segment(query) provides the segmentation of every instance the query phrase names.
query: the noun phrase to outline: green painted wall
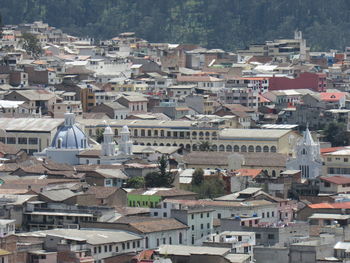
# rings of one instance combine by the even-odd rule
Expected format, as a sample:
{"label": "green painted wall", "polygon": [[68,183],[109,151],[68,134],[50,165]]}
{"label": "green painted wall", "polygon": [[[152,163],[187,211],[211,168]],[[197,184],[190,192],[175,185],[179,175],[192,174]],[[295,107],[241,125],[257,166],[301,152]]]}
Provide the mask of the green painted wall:
{"label": "green painted wall", "polygon": [[161,201],[161,197],[160,196],[152,195],[140,195],[128,194],[127,197],[128,202],[128,206],[133,207],[154,207]]}

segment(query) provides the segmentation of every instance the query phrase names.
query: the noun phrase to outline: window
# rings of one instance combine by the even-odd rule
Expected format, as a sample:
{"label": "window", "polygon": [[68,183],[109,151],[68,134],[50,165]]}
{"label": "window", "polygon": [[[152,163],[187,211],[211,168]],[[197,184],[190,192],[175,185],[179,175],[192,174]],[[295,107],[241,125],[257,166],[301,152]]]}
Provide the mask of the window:
{"label": "window", "polygon": [[167,217],[167,212],[164,212],[163,215],[163,217]]}
{"label": "window", "polygon": [[267,218],[269,218],[270,214],[271,213],[267,212]]}
{"label": "window", "polygon": [[16,138],[14,137],[7,137],[7,144],[16,144]]}
{"label": "window", "polygon": [[274,239],[274,234],[268,234],[268,239],[271,239],[269,240]]}
{"label": "window", "polygon": [[182,233],[179,233],[179,244],[182,244]]}
{"label": "window", "polygon": [[[145,247],[148,248],[149,246],[149,240],[147,236],[145,239]],[[180,234],[181,234],[181,233],[180,232]]]}
{"label": "window", "polygon": [[208,212],[207,215],[208,219],[210,215]]}
{"label": "window", "polygon": [[154,216],[158,216],[158,212],[154,212]]}
{"label": "window", "polygon": [[221,219],[221,214],[219,212],[217,217],[219,218],[217,219]]}
{"label": "window", "polygon": [[28,143],[34,145],[38,144],[38,138],[29,138]]}
{"label": "window", "polygon": [[125,250],[125,243],[122,243],[122,249]]}
{"label": "window", "polygon": [[192,214],[191,217],[192,221],[194,218],[194,214]]}
{"label": "window", "polygon": [[166,244],[166,238],[163,238],[163,244]]}
{"label": "window", "polygon": [[262,216],[262,218],[265,218],[265,213],[263,211]]}
{"label": "window", "polygon": [[261,234],[257,233],[256,234],[256,239],[261,239]]}
{"label": "window", "polygon": [[173,238],[169,237],[169,242],[170,246],[172,243],[172,239]]}
{"label": "window", "polygon": [[140,241],[138,239],[137,244],[138,249],[140,246]]}
{"label": "window", "polygon": [[194,236],[194,235],[192,235],[191,243],[194,244],[194,239],[195,241]]}
{"label": "window", "polygon": [[205,228],[204,227],[202,223],[201,225],[201,229]]}
{"label": "window", "polygon": [[131,243],[127,242],[127,249],[130,249],[130,244]]}
{"label": "window", "polygon": [[116,245],[115,252],[118,252],[119,251],[119,247],[117,246]]}
{"label": "window", "polygon": [[271,217],[274,217],[274,211],[271,212]]}
{"label": "window", "polygon": [[348,162],[348,158],[344,158],[344,162]]}
{"label": "window", "polygon": [[20,137],[19,139],[18,137],[18,144],[27,144],[27,138]]}
{"label": "window", "polygon": [[104,248],[104,252],[107,252],[108,250],[108,248],[105,244]]}
{"label": "window", "polygon": [[97,252],[97,247],[94,247],[94,254],[98,253]]}
{"label": "window", "polygon": [[157,247],[160,245],[159,240],[158,238],[157,241]]}
{"label": "window", "polygon": [[242,236],[238,236],[238,241],[242,241]]}
{"label": "window", "polygon": [[191,226],[192,231],[194,231],[194,225]]}
{"label": "window", "polygon": [[203,213],[202,214],[201,212],[200,217],[203,218]]}
{"label": "window", "polygon": [[136,242],[134,240],[132,244],[133,248],[136,248]]}
{"label": "window", "polygon": [[101,246],[98,247],[98,252],[101,253]]}

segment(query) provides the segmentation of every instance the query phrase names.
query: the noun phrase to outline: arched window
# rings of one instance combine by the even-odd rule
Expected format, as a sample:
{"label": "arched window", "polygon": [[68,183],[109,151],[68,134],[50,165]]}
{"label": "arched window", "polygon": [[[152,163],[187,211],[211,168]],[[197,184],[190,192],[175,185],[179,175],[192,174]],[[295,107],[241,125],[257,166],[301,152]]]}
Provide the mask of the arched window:
{"label": "arched window", "polygon": [[219,147],[219,151],[222,152],[226,151],[225,150],[225,146],[224,145],[220,145]]}
{"label": "arched window", "polygon": [[270,148],[270,152],[276,152],[276,148],[277,147],[273,146]]}
{"label": "arched window", "polygon": [[234,152],[239,152],[239,148],[240,149],[238,145],[235,145],[234,148]]}
{"label": "arched window", "polygon": [[213,146],[211,147],[213,151],[217,151],[217,145],[213,144],[215,145],[211,145]]}
{"label": "arched window", "polygon": [[151,137],[152,135],[152,131],[150,130],[149,129],[147,133],[149,134],[146,136]]}
{"label": "arched window", "polygon": [[248,152],[254,152],[254,146],[250,145],[248,148]]}
{"label": "arched window", "polygon": [[141,137],[145,137],[145,130],[143,129],[141,129]]}
{"label": "arched window", "polygon": [[199,137],[203,137],[204,135],[204,133],[203,132],[199,132]]}
{"label": "arched window", "polygon": [[242,147],[241,145],[241,152],[247,152],[247,148],[244,144]]}
{"label": "arched window", "polygon": [[176,147],[178,145],[175,143],[172,145]]}
{"label": "arched window", "polygon": [[228,152],[232,152],[232,146],[231,145],[227,145],[226,148],[227,153]]}
{"label": "arched window", "polygon": [[193,143],[192,148],[193,151],[197,151],[197,146],[198,145],[194,144]]}
{"label": "arched window", "polygon": [[158,144],[157,143],[153,143],[153,146],[158,146]]}
{"label": "arched window", "polygon": [[263,152],[269,152],[269,147],[268,146],[264,146],[263,148]]}
{"label": "arched window", "polygon": [[261,146],[256,146],[256,152],[261,152],[262,151]]}
{"label": "arched window", "polygon": [[145,248],[149,248],[149,240],[147,236],[145,239]]}
{"label": "arched window", "polygon": [[306,155],[307,153],[306,149],[304,147],[302,150],[302,155]]}
{"label": "arched window", "polygon": [[276,177],[276,171],[274,170],[272,170],[272,177]]}
{"label": "arched window", "polygon": [[57,142],[57,148],[60,148],[58,149],[62,148],[62,142],[63,142],[62,138],[59,138]]}
{"label": "arched window", "polygon": [[136,128],[134,131],[134,137],[137,137],[138,135],[138,130]]}
{"label": "arched window", "polygon": [[197,132],[192,132],[192,137],[195,138],[197,137]]}
{"label": "arched window", "polygon": [[164,144],[162,143],[160,143],[159,146],[164,146]]}
{"label": "arched window", "polygon": [[190,144],[186,144],[185,149],[189,151],[191,150],[191,145]]}
{"label": "arched window", "polygon": [[171,146],[171,144],[169,143],[167,143],[166,146]]}
{"label": "arched window", "polygon": [[207,131],[205,134],[206,137],[209,137],[210,135],[209,131],[208,133]]}
{"label": "arched window", "polygon": [[151,143],[148,143],[145,145],[150,146],[151,146]]}

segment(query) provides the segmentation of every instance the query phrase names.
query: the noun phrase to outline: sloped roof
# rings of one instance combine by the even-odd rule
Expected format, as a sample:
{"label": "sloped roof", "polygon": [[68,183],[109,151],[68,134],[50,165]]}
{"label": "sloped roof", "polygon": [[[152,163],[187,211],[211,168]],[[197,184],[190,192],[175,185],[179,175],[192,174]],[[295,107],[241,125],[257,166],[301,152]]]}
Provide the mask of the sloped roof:
{"label": "sloped roof", "polygon": [[339,185],[346,184],[350,184],[350,177],[340,176],[331,176],[327,177],[320,177],[320,180]]}

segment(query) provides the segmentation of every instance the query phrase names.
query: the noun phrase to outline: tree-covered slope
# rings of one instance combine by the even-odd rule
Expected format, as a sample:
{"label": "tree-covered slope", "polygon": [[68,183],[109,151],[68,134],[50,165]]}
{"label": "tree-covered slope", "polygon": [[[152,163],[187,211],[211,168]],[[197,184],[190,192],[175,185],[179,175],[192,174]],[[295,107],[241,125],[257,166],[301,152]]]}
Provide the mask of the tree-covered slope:
{"label": "tree-covered slope", "polygon": [[295,29],[303,30],[305,36],[314,49],[323,49],[336,48],[341,49],[350,44],[350,1],[345,0],[206,0],[0,0],[0,10],[5,24],[14,24],[42,20],[69,33],[77,35],[87,35],[98,38],[111,38],[121,32],[134,31],[141,37],[154,42],[165,42],[198,43],[211,48],[216,47],[231,50],[243,47],[250,43],[255,43],[282,37],[292,37]]}

